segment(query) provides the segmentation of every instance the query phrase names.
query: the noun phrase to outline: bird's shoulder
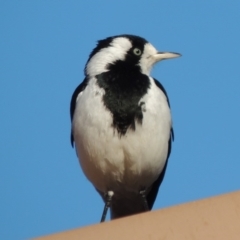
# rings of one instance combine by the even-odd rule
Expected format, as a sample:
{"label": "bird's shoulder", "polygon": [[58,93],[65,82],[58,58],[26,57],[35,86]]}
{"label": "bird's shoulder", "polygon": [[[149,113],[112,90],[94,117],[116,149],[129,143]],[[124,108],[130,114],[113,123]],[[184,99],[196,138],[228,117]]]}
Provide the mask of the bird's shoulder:
{"label": "bird's shoulder", "polygon": [[168,96],[166,91],[162,84],[156,79],[154,77],[153,79],[157,87],[163,92],[166,97],[169,107],[170,107],[170,104]]}
{"label": "bird's shoulder", "polygon": [[[85,77],[85,78],[77,87],[74,91],[72,95],[71,101],[70,104],[70,116],[72,122],[74,114],[74,113],[76,105],[77,98],[80,93],[85,89],[88,83],[88,77]],[[72,147],[73,145],[74,140],[73,135],[71,130],[71,141]]]}
{"label": "bird's shoulder", "polygon": [[[158,79],[153,78],[156,85],[164,94],[166,96],[167,102],[169,106],[170,109],[170,102],[166,91],[162,84],[157,80]],[[174,141],[174,131],[172,126],[171,130],[170,143],[173,141]]]}
{"label": "bird's shoulder", "polygon": [[86,87],[88,83],[88,79],[86,76],[85,78],[77,87],[74,91],[72,95],[71,101],[70,104],[70,113],[71,121],[72,121],[74,113],[74,112],[76,105],[76,101],[78,96]]}

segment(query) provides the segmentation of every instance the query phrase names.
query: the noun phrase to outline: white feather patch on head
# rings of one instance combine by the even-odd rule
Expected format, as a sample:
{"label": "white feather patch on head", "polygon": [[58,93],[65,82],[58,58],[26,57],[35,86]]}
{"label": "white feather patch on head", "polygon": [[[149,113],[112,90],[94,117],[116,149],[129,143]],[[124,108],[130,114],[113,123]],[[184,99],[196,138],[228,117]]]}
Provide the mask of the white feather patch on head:
{"label": "white feather patch on head", "polygon": [[127,52],[132,46],[132,44],[128,38],[124,37],[118,37],[114,39],[113,40],[110,46],[102,49],[93,56],[88,63],[86,68],[87,74],[87,75],[92,76],[96,76],[97,74],[101,74],[102,72],[106,72],[108,64],[114,63],[115,61],[120,60],[124,60]]}
{"label": "white feather patch on head", "polygon": [[158,52],[151,43],[146,43],[144,47],[143,53],[139,62],[139,65],[143,74],[150,75],[150,72],[155,62],[155,59],[152,57]]}

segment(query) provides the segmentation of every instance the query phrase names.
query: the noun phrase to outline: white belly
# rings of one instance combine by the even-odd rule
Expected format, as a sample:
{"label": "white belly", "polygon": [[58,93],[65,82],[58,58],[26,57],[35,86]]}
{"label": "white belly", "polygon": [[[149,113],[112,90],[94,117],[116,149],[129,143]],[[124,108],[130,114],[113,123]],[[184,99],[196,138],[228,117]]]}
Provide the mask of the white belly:
{"label": "white belly", "polygon": [[82,93],[78,97],[72,125],[75,144],[76,149],[82,169],[87,177],[97,189],[103,192],[110,190],[116,191],[124,189],[127,191],[132,191],[137,192],[143,188],[149,187],[157,178],[161,172],[166,161],[168,150],[168,141],[170,136],[171,122],[171,117],[170,112],[165,95],[156,86],[151,79],[151,87],[148,91],[147,95],[140,100],[145,102],[142,124],[136,123],[136,130],[129,129],[126,134],[120,137],[116,129],[112,128],[112,117],[110,113],[103,104],[102,97],[104,90],[99,88],[93,80]]}

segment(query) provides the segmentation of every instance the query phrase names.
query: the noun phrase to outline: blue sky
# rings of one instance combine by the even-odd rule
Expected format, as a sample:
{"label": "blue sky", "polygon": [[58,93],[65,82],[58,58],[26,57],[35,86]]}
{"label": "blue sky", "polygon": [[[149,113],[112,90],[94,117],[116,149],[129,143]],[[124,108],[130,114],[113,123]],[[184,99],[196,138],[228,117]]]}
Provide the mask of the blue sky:
{"label": "blue sky", "polygon": [[83,78],[83,68],[90,52],[98,40],[113,35],[125,33],[138,35],[147,39],[161,51],[174,51],[183,54],[181,58],[162,62],[153,69],[152,75],[162,82],[168,93],[171,102],[175,133],[175,140],[166,175],[154,206],[157,209],[216,195],[240,189],[239,133],[240,129],[240,67],[239,63],[240,51],[240,41],[239,20],[240,2],[223,0],[217,1],[179,1],[175,0],[165,1],[140,1],[132,0],[126,1],[13,1],[0,1],[0,114],[1,118],[0,125],[0,239],[24,239],[93,224],[99,222],[103,206],[103,202],[81,171],[75,152],[71,147],[69,138],[70,130],[69,103],[73,91]]}

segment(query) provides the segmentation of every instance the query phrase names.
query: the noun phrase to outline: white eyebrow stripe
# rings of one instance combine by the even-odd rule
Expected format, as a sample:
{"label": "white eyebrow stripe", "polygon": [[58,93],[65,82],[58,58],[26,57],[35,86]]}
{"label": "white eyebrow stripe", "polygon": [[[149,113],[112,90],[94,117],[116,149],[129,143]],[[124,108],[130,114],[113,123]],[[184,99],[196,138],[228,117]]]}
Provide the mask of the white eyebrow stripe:
{"label": "white eyebrow stripe", "polygon": [[126,53],[132,46],[132,44],[128,38],[124,37],[120,37],[113,39],[113,40],[109,47],[104,48],[102,49],[93,56],[88,63],[86,68],[86,72],[88,76],[94,76],[103,72],[107,71],[106,67],[108,66],[106,65],[113,63],[118,60],[124,60],[126,55]]}

